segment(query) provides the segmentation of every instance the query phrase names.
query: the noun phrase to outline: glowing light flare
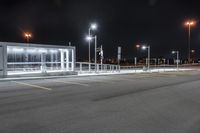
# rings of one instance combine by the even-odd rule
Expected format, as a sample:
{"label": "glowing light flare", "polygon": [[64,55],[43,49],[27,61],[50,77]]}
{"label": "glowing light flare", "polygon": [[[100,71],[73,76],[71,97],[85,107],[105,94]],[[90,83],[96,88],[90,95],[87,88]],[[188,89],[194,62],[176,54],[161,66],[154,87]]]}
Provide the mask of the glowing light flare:
{"label": "glowing light flare", "polygon": [[31,38],[33,36],[29,33],[25,33],[24,36],[27,38]]}
{"label": "glowing light flare", "polygon": [[177,53],[177,51],[172,51],[172,55],[173,54]]}
{"label": "glowing light flare", "polygon": [[96,30],[97,29],[97,25],[98,24],[94,23],[90,25],[92,26],[90,27],[92,30]]}
{"label": "glowing light flare", "polygon": [[136,45],[136,48],[140,48],[140,45]]}
{"label": "glowing light flare", "polygon": [[195,21],[188,21],[184,24],[187,26],[191,26],[195,25]]}
{"label": "glowing light flare", "polygon": [[93,38],[91,36],[87,36],[86,39],[87,41],[91,41]]}
{"label": "glowing light flare", "polygon": [[191,50],[191,53],[195,53],[195,50]]}
{"label": "glowing light flare", "polygon": [[147,49],[147,46],[142,46],[142,49],[145,50]]}

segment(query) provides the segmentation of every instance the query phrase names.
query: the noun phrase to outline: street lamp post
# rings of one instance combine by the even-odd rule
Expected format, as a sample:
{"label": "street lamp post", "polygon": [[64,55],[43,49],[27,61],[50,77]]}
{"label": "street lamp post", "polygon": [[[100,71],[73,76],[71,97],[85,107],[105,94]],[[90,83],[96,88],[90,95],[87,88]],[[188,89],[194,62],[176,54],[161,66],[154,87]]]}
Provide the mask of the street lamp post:
{"label": "street lamp post", "polygon": [[96,56],[97,50],[97,35],[93,36],[95,37],[88,36],[86,39],[89,41],[91,41],[93,38],[95,41],[95,73],[97,69],[97,54]]}
{"label": "street lamp post", "polygon": [[[89,45],[88,54],[89,54],[88,57],[89,58],[88,61],[90,64],[91,62],[90,58],[91,60],[90,55],[90,41],[92,40],[88,40]],[[91,28],[89,28],[89,36],[92,36],[90,34]],[[90,65],[89,64],[89,66],[90,66]]]}
{"label": "street lamp post", "polygon": [[177,72],[179,69],[179,51],[172,51],[172,54],[177,54],[177,59],[176,63],[177,67]]}
{"label": "street lamp post", "polygon": [[147,46],[148,52],[148,70],[150,70],[150,46]]}
{"label": "street lamp post", "polygon": [[[29,47],[29,41],[32,36],[30,33],[24,33],[24,37],[26,38],[26,42],[28,45]],[[28,59],[29,55],[26,49],[25,57],[25,61],[28,62]],[[28,68],[28,65],[27,66]]]}
{"label": "street lamp post", "polygon": [[[97,25],[95,24],[91,24],[88,31],[89,33],[88,34],[90,38],[91,35],[91,30],[96,30],[97,29]],[[91,69],[91,64],[90,66],[91,60],[90,48],[91,40],[88,40],[89,46],[89,51],[88,49],[89,53],[88,57],[89,59],[88,58],[89,65],[89,72]]]}
{"label": "street lamp post", "polygon": [[[97,29],[97,25],[95,24],[91,24],[88,30],[89,34],[88,32],[88,35],[91,36],[91,30],[96,30]],[[90,52],[90,41],[92,40],[87,41],[89,42],[89,56],[88,54],[89,60],[88,58],[89,63],[91,63]]]}
{"label": "street lamp post", "polygon": [[97,70],[97,53],[96,55],[97,51],[97,37],[96,34],[94,38],[95,40],[95,73]]}
{"label": "street lamp post", "polygon": [[186,24],[187,27],[188,25],[188,61],[190,64],[190,59],[191,53],[189,52],[191,52],[190,48],[191,50],[191,26],[192,26],[196,23],[193,21],[187,21]]}
{"label": "street lamp post", "polygon": [[147,46],[145,45],[141,47],[143,48],[141,49],[146,50],[147,48],[148,52],[148,59],[147,60],[148,70],[150,70],[150,46],[149,45]]}
{"label": "street lamp post", "polygon": [[150,45],[142,45],[142,48],[140,45],[136,45],[137,48],[141,47],[143,50],[146,50],[147,48],[148,52],[148,56],[147,63],[148,71],[150,71]]}

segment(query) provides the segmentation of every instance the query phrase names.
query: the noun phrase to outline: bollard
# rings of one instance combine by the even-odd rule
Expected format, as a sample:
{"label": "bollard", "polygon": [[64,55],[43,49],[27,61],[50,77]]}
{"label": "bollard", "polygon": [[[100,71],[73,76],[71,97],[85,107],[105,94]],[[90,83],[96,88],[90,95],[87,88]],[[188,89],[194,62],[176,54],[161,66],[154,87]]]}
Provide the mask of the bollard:
{"label": "bollard", "polygon": [[82,63],[80,63],[80,73],[82,73]]}

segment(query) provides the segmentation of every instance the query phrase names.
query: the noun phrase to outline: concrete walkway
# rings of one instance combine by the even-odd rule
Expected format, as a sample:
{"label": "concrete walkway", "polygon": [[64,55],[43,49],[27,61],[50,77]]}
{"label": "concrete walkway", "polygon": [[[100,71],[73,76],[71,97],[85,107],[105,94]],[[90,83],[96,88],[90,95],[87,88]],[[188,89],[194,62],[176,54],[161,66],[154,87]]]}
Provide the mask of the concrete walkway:
{"label": "concrete walkway", "polygon": [[[145,73],[159,73],[157,72],[161,73],[168,72],[174,72],[178,70],[176,69],[153,69],[149,71],[137,70],[120,70],[120,73],[119,71],[109,72],[99,72],[97,73],[93,72],[87,73],[89,72],[84,72],[80,73],[77,75],[70,75],[54,76],[42,76],[26,77],[22,77],[24,76],[18,77],[14,77],[4,78],[0,78],[0,82],[4,81],[21,80],[30,80],[45,79],[62,78],[67,78],[88,76],[99,76],[97,75],[101,76],[112,75],[129,74],[133,74],[136,73],[134,74]],[[192,70],[194,69],[179,69],[179,72],[183,71],[187,71]]]}

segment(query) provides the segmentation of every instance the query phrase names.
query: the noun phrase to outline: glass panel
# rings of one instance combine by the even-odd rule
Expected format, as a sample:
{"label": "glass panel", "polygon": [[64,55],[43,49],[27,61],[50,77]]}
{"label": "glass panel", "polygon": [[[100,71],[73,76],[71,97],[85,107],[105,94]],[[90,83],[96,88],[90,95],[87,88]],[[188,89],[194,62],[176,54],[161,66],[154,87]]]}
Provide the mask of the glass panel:
{"label": "glass panel", "polygon": [[72,62],[72,50],[70,48],[69,53],[69,62]]}
{"label": "glass panel", "polygon": [[[63,49],[44,48],[30,47],[24,47],[8,46],[7,49],[7,59],[8,63],[7,64],[8,70],[8,74],[18,74],[35,73],[48,72],[52,72],[61,71],[61,50]],[[72,61],[71,50],[69,56],[70,62]],[[66,62],[66,54],[64,57]],[[66,63],[64,66],[65,66],[66,69]]]}

